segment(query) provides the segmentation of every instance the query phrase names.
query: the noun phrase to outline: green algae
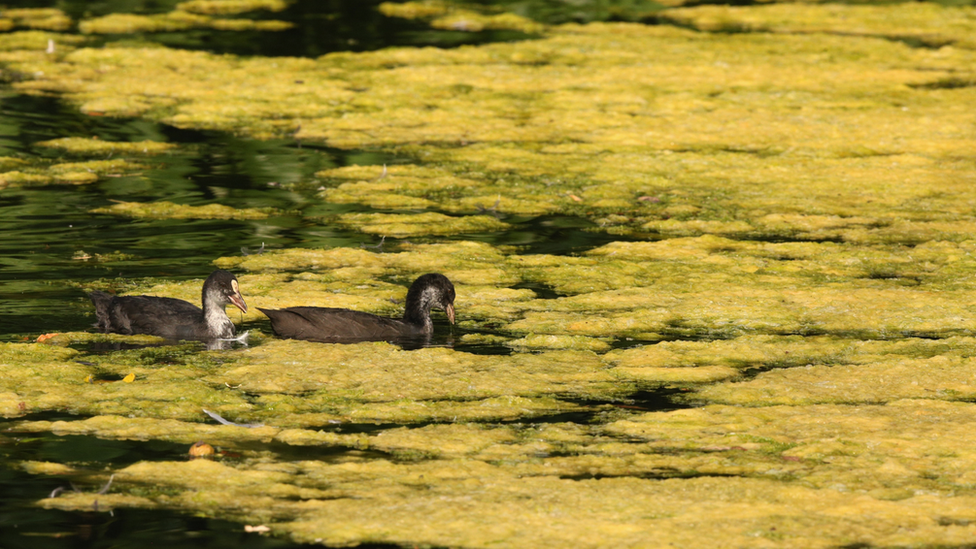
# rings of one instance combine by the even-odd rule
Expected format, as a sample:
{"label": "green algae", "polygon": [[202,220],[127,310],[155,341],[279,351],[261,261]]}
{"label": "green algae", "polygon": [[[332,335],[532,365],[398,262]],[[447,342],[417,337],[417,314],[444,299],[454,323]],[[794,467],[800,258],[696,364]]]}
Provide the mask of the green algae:
{"label": "green algae", "polygon": [[[74,162],[57,162],[47,159],[20,159],[7,157],[0,164],[0,186],[30,186],[60,184],[80,185],[93,183],[108,177],[117,177],[136,174],[149,167],[144,164],[120,158]],[[66,138],[36,143],[39,147],[54,148],[81,155],[122,154],[152,154],[171,148],[168,144],[147,142],[139,143],[112,143],[93,139]]]}
{"label": "green algae", "polygon": [[580,349],[598,352],[606,351],[610,349],[610,345],[607,341],[583,336],[551,335],[532,334],[528,336],[512,340],[506,343],[511,347],[524,350],[529,349]]}
{"label": "green algae", "polygon": [[[481,493],[474,520],[513,524],[511,489],[529,480],[534,490],[515,510],[522,517],[547,498],[565,498],[581,485],[577,478],[624,476],[628,487],[648,482],[647,493],[674,490],[681,505],[704,505],[726,519],[706,523],[720,536],[740,528],[783,532],[784,538],[828,545],[859,539],[891,540],[887,520],[925,524],[947,514],[965,518],[965,506],[951,507],[972,488],[963,475],[968,457],[947,460],[948,445],[925,451],[931,426],[969,414],[972,400],[971,338],[879,340],[831,336],[774,335],[783,328],[800,327],[825,296],[848,297],[850,306],[875,307],[854,320],[861,324],[891,307],[888,321],[907,317],[890,297],[903,292],[915,318],[935,296],[924,288],[937,285],[946,290],[935,308],[947,309],[966,294],[967,244],[933,243],[915,250],[924,270],[883,248],[871,250],[838,243],[750,243],[708,236],[649,243],[616,243],[575,258],[517,255],[510,249],[469,242],[404,246],[388,254],[356,249],[274,251],[217,262],[253,272],[240,277],[249,300],[302,300],[305,294],[331,300],[371,297],[377,312],[396,312],[386,297],[402,298],[404,286],[375,282],[377,276],[403,275],[404,268],[456,266],[475,274],[490,267],[502,272],[494,285],[459,286],[458,315],[533,319],[532,314],[547,314],[564,327],[621,335],[626,329],[604,325],[608,319],[631,326],[657,307],[666,315],[687,306],[699,308],[681,323],[662,327],[712,333],[741,325],[708,320],[715,313],[770,310],[773,299],[756,303],[763,268],[775,272],[775,283],[808,292],[804,307],[783,306],[782,325],[754,325],[759,333],[722,341],[675,341],[596,354],[575,350],[530,354],[523,345],[513,357],[467,355],[446,349],[404,351],[386,344],[339,346],[279,340],[221,356],[221,365],[188,371],[212,390],[185,393],[200,403],[162,407],[152,398],[101,395],[93,408],[111,411],[118,400],[182,419],[161,424],[149,417],[24,424],[22,429],[126,438],[147,437],[187,443],[206,438],[233,450],[261,440],[299,446],[329,445],[386,452],[393,458],[382,487],[363,473],[379,461],[351,458],[342,465],[262,469],[263,458],[214,469],[217,477],[245,472],[230,488],[201,489],[195,467],[179,473],[139,464],[115,479],[166,487],[165,494],[119,505],[160,505],[268,522],[277,531],[301,540],[406,539],[441,542],[445,539],[405,526],[422,518],[406,512],[395,531],[379,527],[374,510],[416,503],[416,482],[438,491],[439,497],[470,497],[470,486],[485,484],[469,468],[490,463],[491,490]],[[685,387],[684,400],[712,403],[696,410],[607,416],[606,425],[534,428],[473,426],[464,422],[529,421],[533,416],[587,410],[560,397],[603,400],[623,397],[636,387]],[[581,291],[554,299],[539,299],[529,290],[504,287],[526,279],[557,283],[561,267],[593,265],[611,290]],[[327,424],[390,422],[416,425],[436,420],[435,426],[346,435],[318,429]],[[724,477],[708,484],[709,491],[748,487],[755,500],[732,493],[718,503],[688,492],[701,475]],[[335,516],[316,512],[334,498],[357,502],[353,516],[343,516],[347,538],[330,534]],[[227,418],[269,425],[256,430],[204,424],[198,407],[214,408]],[[643,528],[665,529],[672,540],[688,528],[672,511],[655,515]],[[137,372],[133,387],[157,382],[164,370],[154,363],[138,368],[122,364],[104,370]],[[901,264],[926,281],[923,287],[896,285],[897,279],[869,277],[882,266],[896,274]],[[641,266],[667,264],[695,264],[700,275],[689,280],[690,270],[642,275]],[[856,534],[810,535],[810,524],[839,523]],[[702,292],[710,278],[741,283],[733,293]],[[786,521],[799,496],[815,520]],[[867,526],[849,518],[884,508],[887,518]],[[42,503],[70,509],[92,504],[88,497]],[[502,536],[519,546],[536,539],[519,528]],[[544,340],[545,322],[524,322],[529,337]],[[193,298],[196,284],[156,291]],[[859,499],[843,513],[835,512],[836,500],[853,494]],[[925,539],[937,532],[917,525],[906,539]],[[912,430],[901,429],[906,412],[923,419]],[[551,338],[570,349],[590,338]],[[595,506],[612,505],[589,491],[582,501]],[[217,503],[227,496],[244,503],[235,511]],[[289,507],[299,492],[310,502],[304,509]],[[963,422],[953,436],[965,442],[971,429]],[[743,504],[754,510],[747,518],[732,519]],[[329,475],[327,484],[308,484],[308,476]],[[423,505],[422,516],[444,511],[432,503]],[[821,419],[817,430],[803,428],[811,415]],[[882,433],[888,451],[874,448]],[[370,301],[338,301],[359,308]],[[962,300],[954,314],[969,315]],[[616,281],[615,268],[632,274]],[[960,271],[939,272],[961,262]],[[863,293],[847,296],[861,283]],[[166,384],[181,377],[168,372]],[[912,443],[910,458],[900,452]],[[469,539],[454,531],[450,539]],[[590,525],[594,517],[576,517]]]}
{"label": "green algae", "polygon": [[[239,396],[227,391],[215,391],[192,380],[213,365],[212,359],[200,353],[201,345],[150,347],[133,351],[121,351],[111,356],[86,354],[59,345],[89,343],[159,344],[159,339],[145,336],[113,336],[98,334],[60,334],[46,340],[46,344],[7,344],[0,352],[0,365],[6,378],[0,409],[7,416],[50,410],[62,410],[81,415],[122,414],[131,417],[199,418],[201,405],[220,410],[242,405]],[[135,374],[135,381],[129,383],[120,381],[127,374]],[[94,382],[105,379],[109,382]]]}
{"label": "green algae", "polygon": [[330,202],[364,204],[375,208],[404,209],[440,208],[448,211],[462,213],[491,211],[495,214],[507,214],[530,215],[557,211],[560,206],[542,192],[535,196],[520,195],[515,198],[504,182],[486,181],[480,178],[460,177],[448,170],[416,165],[397,165],[380,172],[373,167],[347,167],[321,171],[316,174],[320,178],[342,182],[336,186],[322,191],[319,196]]}
{"label": "green algae", "polygon": [[150,141],[132,142],[116,142],[106,141],[94,138],[69,137],[34,143],[35,146],[58,149],[69,153],[86,155],[105,154],[154,155],[163,153],[176,147],[176,145],[167,143]]}
{"label": "green algae", "polygon": [[9,162],[8,166],[16,166],[22,169],[0,172],[0,185],[7,186],[33,186],[55,184],[68,184],[79,185],[93,183],[107,177],[116,177],[136,174],[147,167],[142,164],[121,159],[98,160],[52,164],[48,161],[43,160],[31,162],[24,161],[14,162]]}
{"label": "green algae", "polygon": [[146,166],[142,164],[131,162],[121,159],[114,159],[112,160],[106,160],[82,162],[60,163],[51,166],[50,171],[59,174],[69,174],[79,172],[88,172],[97,175],[118,175],[122,173],[137,171],[145,168]]}
{"label": "green algae", "polygon": [[[576,409],[577,405],[550,400],[551,407],[530,405],[533,398],[552,396],[591,399],[606,399],[626,391],[628,387],[612,383],[595,353],[581,351],[553,351],[543,354],[515,355],[511,357],[468,355],[439,348],[431,348],[408,352],[387,344],[327,345],[294,341],[277,341],[246,351],[236,367],[207,380],[216,385],[227,385],[262,397],[257,400],[269,410],[275,410],[279,426],[303,426],[303,414],[327,412],[346,421],[393,421],[410,423],[429,420],[503,418],[518,414],[551,413],[560,409]],[[447,403],[438,403],[442,394],[452,394]]]}
{"label": "green algae", "polygon": [[[803,6],[808,12],[836,14],[837,35],[746,33],[708,36],[664,26],[595,25],[554,27],[543,40],[454,50],[392,49],[364,54],[331,54],[316,60],[245,60],[157,48],[77,51],[25,86],[65,91],[87,111],[146,116],[182,127],[215,128],[259,136],[290,135],[342,147],[400,146],[436,162],[445,174],[476,182],[459,192],[371,192],[371,184],[347,186],[326,192],[340,202],[464,211],[493,208],[518,213],[560,212],[591,217],[614,234],[654,231],[667,235],[715,233],[744,237],[835,238],[863,242],[905,242],[920,233],[936,237],[972,229],[962,220],[931,215],[958,206],[925,192],[925,185],[902,185],[907,179],[964,185],[968,168],[959,155],[973,144],[961,129],[969,116],[970,88],[926,88],[927,84],[958,76],[972,57],[965,49],[914,50],[901,43],[845,35],[844,22],[870,16],[851,6]],[[916,15],[934,26],[971,8],[924,7]],[[773,187],[793,204],[792,212],[771,210],[761,189]],[[153,82],[153,89],[120,97],[111,91],[131,88],[128,78]],[[180,79],[149,78],[149,66],[179,67]],[[649,48],[668,53],[650,63],[636,53]],[[808,222],[820,219],[840,221],[809,232]],[[805,110],[802,119],[779,116],[780,109]],[[237,74],[247,74],[251,87],[236,86]],[[788,63],[766,53],[790,51]],[[727,132],[748,119],[749,131]],[[699,65],[702,58],[718,60],[710,65]]]}
{"label": "green algae", "polygon": [[[47,341],[60,346],[14,344],[0,351],[0,410],[7,418],[54,409],[94,417],[72,421],[23,421],[17,429],[127,439],[211,442],[241,453],[240,460],[140,463],[116,469],[115,494],[75,493],[38,502],[52,508],[166,507],[262,524],[294,540],[329,544],[388,543],[479,547],[668,545],[705,546],[893,546],[972,543],[973,523],[973,304],[972,86],[964,86],[972,67],[972,9],[919,6],[706,6],[666,12],[662,18],[705,29],[719,13],[733,34],[615,24],[551,26],[540,41],[441,50],[401,48],[309,59],[246,59],[158,48],[80,49],[52,58],[39,52],[12,52],[0,60],[33,79],[14,83],[22,91],[63,94],[86,112],[139,116],[190,128],[213,128],[262,137],[287,135],[340,147],[385,147],[418,159],[410,165],[320,171],[321,200],[395,211],[338,217],[345,226],[374,234],[450,234],[507,230],[505,215],[567,214],[592,220],[596,230],[632,237],[571,256],[520,253],[520,249],[462,240],[388,245],[385,252],[357,249],[284,249],[214,262],[237,271],[251,310],[243,322],[264,321],[255,306],[321,305],[400,315],[407,284],[423,272],[443,272],[455,282],[461,343],[508,346],[512,355],[477,355],[441,347],[408,351],[383,343],[338,346],[256,337],[251,348],[201,354],[199,345],[88,354],[84,335],[62,334]],[[269,444],[352,449],[340,458],[299,461],[280,458]],[[124,290],[197,300],[200,284],[149,281]],[[661,388],[692,408],[646,411],[631,395]],[[110,472],[85,473],[31,461],[23,466],[37,474],[82,475],[101,486]],[[206,408],[234,421],[266,424],[256,429],[218,425],[201,411]],[[378,423],[375,432],[346,434],[333,426]],[[558,414],[582,414],[578,423],[544,422]]]}
{"label": "green algae", "polygon": [[396,17],[410,19],[427,18],[446,14],[450,9],[449,3],[437,1],[424,1],[422,2],[383,2],[377,8],[379,12],[389,17]]}
{"label": "green algae", "polygon": [[[923,400],[893,400],[885,406],[820,405],[805,409],[789,406],[774,406],[755,409],[747,418],[728,406],[712,406],[666,414],[650,414],[609,424],[606,431],[640,438],[657,447],[728,451],[736,449],[743,454],[739,463],[728,465],[753,468],[753,474],[777,475],[779,467],[804,469],[804,484],[813,487],[867,492],[883,488],[894,488],[922,481],[932,493],[948,494],[956,487],[971,484],[963,464],[972,459],[968,451],[948,450],[944,445],[969,437],[962,432],[969,427],[964,417],[971,409],[969,404]],[[785,457],[788,463],[755,459],[763,454]],[[859,476],[865,468],[876,468],[885,464],[891,465],[877,473]],[[931,431],[933,424],[943,424],[946,431],[936,434]]]}
{"label": "green algae", "polygon": [[26,173],[19,170],[14,170],[0,174],[0,186],[4,187],[11,186],[19,186],[46,185],[52,183],[53,178],[46,174]]}
{"label": "green algae", "polygon": [[732,6],[713,6],[667,10],[659,15],[659,19],[708,31],[739,32],[824,33],[852,34],[883,37],[896,40],[913,41],[929,47],[940,47],[948,44],[976,50],[976,41],[965,23],[960,24],[960,19],[971,17],[971,10],[967,8],[946,7],[935,4],[909,4],[893,10],[881,6],[857,5],[831,7],[772,3],[752,9],[744,9]]}
{"label": "green algae", "polygon": [[[223,12],[218,9],[210,10],[205,2],[196,4],[190,2],[192,8],[200,8],[193,11],[176,10],[168,13],[150,16],[131,14],[112,14],[79,22],[79,30],[86,34],[128,34],[150,32],[170,32],[204,28],[229,31],[253,30],[264,31],[282,31],[291,28],[293,24],[283,21],[267,20],[259,21],[244,19],[223,19],[210,17],[207,13],[240,13],[232,11]],[[245,9],[239,5],[231,9]],[[257,6],[251,9],[258,9],[263,6]]]}
{"label": "green algae", "polygon": [[74,21],[62,11],[55,8],[22,8],[18,9],[6,9],[0,10],[0,22],[8,22],[2,30],[9,30],[19,26],[38,30],[59,31],[67,31],[72,25]]}
{"label": "green algae", "polygon": [[[84,390],[86,377],[90,372],[89,368],[72,360],[78,354],[75,350],[46,345],[4,344],[0,349],[0,369],[5,380],[0,396],[0,414],[6,417],[20,416],[29,411],[53,409],[75,409],[76,396]],[[57,385],[52,388],[52,381]]]}
{"label": "green algae", "polygon": [[485,30],[513,30],[529,34],[544,33],[547,27],[530,19],[511,13],[504,13],[493,15],[484,15],[470,10],[454,10],[450,13],[434,19],[429,24],[434,28],[449,30],[459,30],[469,32],[477,32]]}
{"label": "green algae", "polygon": [[64,332],[51,334],[42,340],[44,344],[65,347],[75,344],[104,343],[110,344],[123,343],[130,343],[136,345],[147,345],[162,344],[164,340],[155,336],[145,335],[128,335],[80,332]]}
{"label": "green algae", "polygon": [[[222,448],[242,449],[246,445],[257,442],[270,442],[279,434],[294,436],[294,432],[271,427],[248,428],[222,425],[215,422],[203,423],[208,416],[199,408],[195,416],[188,416],[187,420],[123,416],[104,414],[78,421],[35,421],[21,423],[17,428],[27,432],[52,432],[58,435],[93,435],[121,440],[161,440],[186,444],[187,448],[196,441],[205,440]],[[357,437],[335,435],[330,441],[319,435],[318,445],[328,443],[355,446]],[[234,418],[229,411],[223,411],[225,415]],[[310,431],[307,435],[316,434]]]}
{"label": "green algae", "polygon": [[[455,241],[430,244],[400,243],[396,252],[375,252],[354,248],[269,250],[262,254],[239,257],[223,257],[215,261],[215,265],[229,269],[243,269],[253,272],[310,271],[298,277],[302,284],[280,294],[294,296],[313,287],[309,282],[317,279],[323,282],[339,281],[362,285],[366,288],[382,285],[374,279],[394,276],[407,285],[420,275],[429,272],[441,272],[456,284],[468,284],[480,286],[508,286],[516,284],[520,280],[517,274],[506,268],[505,252],[509,249],[472,241]],[[480,294],[482,300],[502,299],[507,300],[521,299],[529,295],[526,291],[494,291]]]}
{"label": "green algae", "polygon": [[502,29],[518,31],[531,34],[545,32],[546,26],[527,18],[511,13],[487,14],[472,10],[451,6],[444,2],[408,2],[400,3],[384,2],[376,8],[386,16],[410,19],[426,19],[433,28],[471,32],[479,32],[485,30],[497,30]]}
{"label": "green algae", "polygon": [[[348,346],[282,341],[243,351],[230,370],[201,362],[178,376],[197,378],[225,392],[247,391],[279,396],[263,404],[266,416],[230,403],[220,413],[237,421],[262,417],[275,425],[251,429],[202,423],[199,409],[179,420],[102,415],[81,421],[27,422],[18,429],[141,440],[161,439],[188,444],[203,439],[232,449],[270,440],[298,446],[324,444],[388,452],[396,461],[351,456],[335,464],[320,461],[274,462],[246,450],[243,462],[142,462],[114,471],[116,486],[152,485],[157,488],[145,495],[115,494],[99,506],[172,507],[266,522],[276,531],[300,540],[340,543],[358,539],[444,543],[449,539],[480,546],[485,522],[509,525],[491,536],[517,546],[561,539],[586,539],[579,530],[517,527],[528,516],[551,523],[554,503],[572,498],[573,504],[558,511],[588,526],[604,524],[606,529],[594,546],[663,530],[662,539],[677,540],[688,530],[689,506],[712,517],[696,526],[717,534],[778,530],[785,539],[823,547],[857,539],[887,540],[916,539],[947,533],[935,518],[951,516],[964,521],[971,515],[971,481],[965,476],[974,457],[957,449],[971,437],[971,403],[925,399],[901,400],[894,394],[886,406],[818,405],[812,411],[803,406],[766,406],[743,413],[743,407],[710,405],[698,409],[636,414],[601,425],[559,424],[531,427],[451,423],[350,435],[313,430],[329,417],[315,387],[332,384],[331,393],[351,388],[362,401],[391,399],[404,423],[438,416],[403,415],[436,394],[458,394],[450,387],[456,374],[467,387],[512,389],[524,383],[528,356],[521,357],[519,383],[500,375],[508,357],[492,357],[446,371],[458,353],[443,349],[403,351],[385,344]],[[865,361],[888,354],[929,355],[975,348],[972,340],[871,342],[828,341],[826,360]],[[814,359],[824,346],[801,337],[733,342],[742,358],[730,360],[716,349],[714,363],[798,363]],[[446,510],[435,502],[445,498],[473,505],[450,533],[410,527]],[[79,494],[41,501],[46,508],[79,509],[91,507],[93,494]],[[49,359],[72,358],[77,351],[33,345],[9,345],[21,353],[44,352]],[[534,375],[547,386],[557,375],[550,357],[539,357]],[[176,383],[175,368],[156,365],[130,386],[151,383],[150,373],[170,372],[165,383]],[[599,356],[570,351],[561,358],[574,370]],[[371,372],[374,365],[399,371],[393,386]],[[419,370],[433,368],[440,382],[411,384]],[[384,528],[378,518],[396,508],[397,529]],[[71,474],[65,468],[26,464],[41,474]],[[634,350],[616,352],[616,364],[635,364]],[[972,372],[946,366],[943,375],[971,380]],[[574,383],[600,383],[596,367]],[[896,539],[887,524],[914,524]],[[864,524],[853,517],[884,512],[884,517]],[[608,508],[614,513],[601,518],[579,510]],[[832,524],[825,534],[811,535],[811,524]],[[785,520],[802,504],[807,520]],[[350,408],[340,421],[368,419]],[[430,501],[417,499],[420,486],[433,491]],[[480,408],[476,399],[458,407]],[[517,399],[512,404],[528,407],[529,401]],[[525,417],[525,409],[514,409],[515,417]],[[638,531],[622,527],[640,521]],[[125,361],[117,354],[105,364]],[[149,351],[134,351],[145,360]],[[843,499],[845,512],[835,511]],[[219,502],[235,501],[232,509]]]}
{"label": "green algae", "polygon": [[166,201],[161,201],[150,203],[128,202],[119,202],[107,207],[93,209],[92,213],[110,214],[138,218],[165,219],[237,219],[244,220],[265,219],[271,215],[279,215],[279,211],[269,208],[234,208],[220,204],[211,204],[200,206],[181,205]]}
{"label": "green algae", "polygon": [[282,11],[287,7],[289,2],[282,0],[190,0],[177,4],[176,9],[188,12],[204,14],[221,14],[225,15],[245,13],[258,10],[266,10],[275,12]]}
{"label": "green algae", "polygon": [[[159,504],[209,513],[221,509],[220,500],[239,504],[231,513],[243,520],[268,522],[276,533],[289,534],[301,541],[341,545],[363,539],[395,543],[420,542],[440,545],[457,543],[478,548],[500,543],[507,546],[572,545],[587,547],[643,543],[701,546],[696,540],[723,535],[727,542],[750,546],[759,541],[824,548],[869,539],[888,544],[922,543],[932,539],[961,541],[971,535],[972,497],[926,493],[894,499],[836,490],[791,485],[760,478],[705,478],[659,480],[626,478],[575,480],[544,476],[520,476],[514,470],[473,461],[428,461],[416,464],[381,461],[337,464],[309,461],[249,470],[205,459],[186,462],[138,463],[116,472],[116,482],[145,482],[177,489],[175,494],[150,498]],[[73,494],[68,497],[41,501],[44,506],[78,509],[91,508],[93,495]],[[276,517],[292,517],[286,522],[275,522]],[[252,513],[241,512],[242,508],[261,509]]]}
{"label": "green algae", "polygon": [[434,212],[420,214],[342,214],[336,219],[339,223],[370,234],[399,237],[421,235],[443,235],[503,231],[511,226],[502,222],[491,216],[473,216],[453,217]]}

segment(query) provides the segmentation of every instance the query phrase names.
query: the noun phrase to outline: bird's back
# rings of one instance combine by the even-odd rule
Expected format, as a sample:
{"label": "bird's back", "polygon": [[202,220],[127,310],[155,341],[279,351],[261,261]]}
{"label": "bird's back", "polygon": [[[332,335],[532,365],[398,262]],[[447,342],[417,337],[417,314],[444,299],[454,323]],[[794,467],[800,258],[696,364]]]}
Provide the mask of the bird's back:
{"label": "bird's back", "polygon": [[173,298],[144,296],[112,296],[103,292],[91,292],[91,297],[96,309],[97,327],[106,333],[111,332],[126,334],[148,334],[176,340],[181,339],[198,339],[210,336],[201,309],[185,301]]}
{"label": "bird's back", "polygon": [[279,337],[329,342],[334,341],[373,341],[415,337],[425,335],[422,329],[397,319],[386,318],[358,311],[335,308],[307,307],[292,307],[281,309],[259,309],[271,319],[273,330]]}

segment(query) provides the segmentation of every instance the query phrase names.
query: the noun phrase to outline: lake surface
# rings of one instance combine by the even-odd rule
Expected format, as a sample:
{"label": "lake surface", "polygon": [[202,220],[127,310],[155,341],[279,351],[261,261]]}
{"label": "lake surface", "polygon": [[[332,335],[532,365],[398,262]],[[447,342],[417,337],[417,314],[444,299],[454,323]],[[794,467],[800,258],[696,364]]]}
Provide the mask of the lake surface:
{"label": "lake surface", "polygon": [[[976,20],[971,3],[695,5],[568,8],[558,16],[545,1],[506,5],[547,22],[617,20],[653,22],[541,26],[483,5],[479,14],[457,6],[298,2],[256,18],[295,23],[285,34],[208,30],[96,36],[78,51],[67,34],[0,33],[8,87],[0,98],[0,141],[6,186],[0,189],[0,412],[0,545],[66,547],[241,545],[258,547],[385,542],[406,546],[532,547],[713,546],[843,547],[970,546],[976,534],[976,306],[976,224],[972,150],[976,91],[971,73]],[[206,353],[200,344],[134,345],[136,338],[93,335],[89,288],[198,299],[200,282],[217,265],[237,273],[251,312],[231,314],[251,335],[250,346]],[[458,286],[458,325],[436,312],[434,345],[405,349],[385,342],[335,345],[277,339],[257,308],[315,303],[397,315],[410,280],[435,270]],[[247,220],[161,219],[94,213],[124,203],[275,210]],[[81,137],[86,146],[151,141],[177,145],[164,153],[82,154],[38,145],[61,137]],[[77,22],[128,8],[121,3],[57,3]],[[140,24],[173,24],[176,1],[142,5]],[[422,23],[386,18],[380,10],[433,10]],[[187,459],[187,449],[199,440],[217,447],[216,459]],[[249,427],[218,424],[206,410]],[[468,32],[481,25],[523,29]]]}
{"label": "lake surface", "polygon": [[[310,192],[303,194],[284,187],[311,180],[317,170],[352,165],[392,165],[409,160],[380,151],[347,151],[288,140],[259,141],[215,132],[183,130],[138,119],[128,120],[85,115],[56,98],[21,95],[8,91],[0,99],[0,156],[70,160],[72,156],[33,145],[37,142],[64,137],[85,136],[110,141],[159,141],[181,145],[178,151],[156,161],[143,173],[104,180],[94,184],[11,187],[0,191],[0,232],[3,242],[0,258],[0,341],[27,342],[44,333],[90,330],[95,315],[84,288],[101,279],[204,279],[216,257],[241,255],[247,250],[293,247],[319,248],[376,246],[381,239],[305,219],[345,212],[382,211],[358,206],[324,204]],[[288,548],[301,545],[273,538],[242,533],[240,524],[161,510],[118,509],[112,513],[81,513],[38,509],[33,503],[56,490],[93,489],[23,472],[14,465],[24,460],[82,463],[91,469],[122,467],[140,461],[185,459],[186,445],[162,442],[117,441],[92,437],[8,433],[10,421],[0,421],[0,492],[0,546],[5,548],[198,547]],[[324,10],[321,2],[301,1],[275,17],[296,23],[298,31],[284,34],[192,32],[155,34],[151,39],[170,46],[244,55],[315,56],[338,50],[360,51],[398,45],[430,45],[444,47],[525,37],[509,31],[467,32],[433,31],[421,24],[379,16],[374,2],[333,2]],[[506,217],[512,230],[464,238],[521,246],[527,253],[561,254],[582,251],[617,239],[587,230],[593,222],[569,216]],[[209,220],[136,220],[88,213],[119,200],[166,200],[191,205],[219,203],[238,208],[269,208],[302,213],[257,221]],[[113,3],[65,2],[56,5],[75,17],[112,13]],[[672,407],[665,395],[647,394],[636,398],[651,407]],[[79,419],[75,416],[41,413],[17,420]],[[586,415],[562,414],[550,421],[586,421]],[[498,352],[494,346],[467,346],[477,352]],[[124,254],[113,261],[96,261],[94,257]],[[363,425],[363,429],[378,430],[396,425]],[[545,287],[532,286],[541,296],[550,293]],[[155,7],[158,13],[169,9],[165,2]],[[37,2],[23,2],[21,7],[40,7]],[[266,321],[258,326],[271,332]]]}

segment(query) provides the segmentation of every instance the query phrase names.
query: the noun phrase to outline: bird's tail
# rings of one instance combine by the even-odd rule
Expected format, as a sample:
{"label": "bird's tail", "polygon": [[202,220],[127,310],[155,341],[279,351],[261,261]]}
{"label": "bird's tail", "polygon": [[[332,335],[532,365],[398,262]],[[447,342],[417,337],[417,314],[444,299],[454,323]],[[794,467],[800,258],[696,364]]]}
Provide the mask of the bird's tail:
{"label": "bird's tail", "polygon": [[95,307],[97,323],[93,325],[103,332],[108,333],[111,325],[110,316],[110,308],[112,300],[114,296],[110,294],[96,290],[90,293],[89,296]]}

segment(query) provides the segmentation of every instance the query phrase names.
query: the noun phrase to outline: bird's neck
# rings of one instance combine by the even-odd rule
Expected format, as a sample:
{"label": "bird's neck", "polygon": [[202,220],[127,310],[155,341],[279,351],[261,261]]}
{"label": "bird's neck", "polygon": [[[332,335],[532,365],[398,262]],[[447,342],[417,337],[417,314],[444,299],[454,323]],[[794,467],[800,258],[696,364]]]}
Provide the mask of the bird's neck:
{"label": "bird's neck", "polygon": [[203,300],[204,318],[210,333],[216,337],[232,337],[235,332],[234,326],[227,315],[223,301],[218,297],[204,293]]}
{"label": "bird's neck", "polygon": [[428,333],[433,330],[433,323],[430,317],[430,311],[432,307],[433,299],[432,292],[428,289],[418,295],[414,294],[409,294],[405,304],[404,321],[412,325],[422,327],[423,332]]}

